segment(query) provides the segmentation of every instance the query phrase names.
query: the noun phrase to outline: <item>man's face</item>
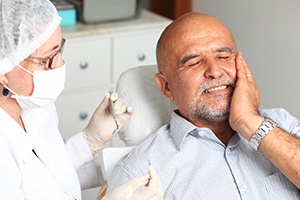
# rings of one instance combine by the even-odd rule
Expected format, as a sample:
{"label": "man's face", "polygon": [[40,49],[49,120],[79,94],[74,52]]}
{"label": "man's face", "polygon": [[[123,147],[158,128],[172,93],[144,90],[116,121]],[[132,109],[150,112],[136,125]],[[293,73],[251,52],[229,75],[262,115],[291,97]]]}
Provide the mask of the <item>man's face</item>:
{"label": "man's face", "polygon": [[170,91],[172,97],[176,103],[182,116],[192,121],[217,121],[225,119],[229,116],[231,98],[234,88],[234,84],[236,80],[235,54],[236,52],[234,39],[229,31],[223,27],[214,26],[214,24],[206,24],[196,28],[197,24],[192,23],[193,27],[186,25],[185,30],[174,39],[172,57],[169,63],[173,67],[166,69],[166,77]]}
{"label": "man's face", "polygon": [[[234,78],[231,74],[230,68],[234,65],[235,54],[231,52],[222,52],[222,53],[217,50],[219,52],[214,55],[212,52],[211,58],[200,58],[206,60],[213,60],[211,61],[203,61],[206,62],[212,62],[216,67],[215,71],[210,72],[206,72],[200,71],[194,73],[202,74],[202,76],[194,78],[191,74],[191,80],[194,80],[200,84],[198,84],[189,86],[193,95],[194,92],[194,98],[191,100],[189,110],[189,116],[192,118],[197,118],[204,119],[208,121],[216,121],[220,120],[225,119],[229,116],[231,97],[233,92],[234,86]],[[207,73],[209,75],[204,75]]]}

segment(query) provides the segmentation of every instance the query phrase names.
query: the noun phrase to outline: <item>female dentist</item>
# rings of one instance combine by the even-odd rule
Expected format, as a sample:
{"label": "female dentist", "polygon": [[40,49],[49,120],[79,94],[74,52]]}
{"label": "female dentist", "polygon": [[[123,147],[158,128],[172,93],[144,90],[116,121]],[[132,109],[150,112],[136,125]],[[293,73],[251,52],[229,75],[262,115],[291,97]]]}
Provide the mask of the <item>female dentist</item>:
{"label": "female dentist", "polygon": [[[12,200],[28,199],[33,200],[58,200],[81,199],[81,188],[96,187],[99,183],[94,157],[95,153],[108,141],[112,138],[114,132],[118,131],[130,116],[132,110],[114,93],[108,93],[94,113],[87,127],[81,132],[64,142],[58,130],[58,119],[54,103],[58,96],[64,88],[65,78],[65,63],[62,57],[63,48],[66,41],[62,37],[60,26],[61,19],[58,15],[56,9],[49,0],[0,0],[0,7],[0,149],[0,189],[1,199]],[[160,180],[151,166],[148,173],[143,177],[132,180],[108,194],[104,199],[162,199],[162,193]],[[133,189],[146,185],[145,189],[135,193]],[[110,109],[115,109],[116,116],[112,116]],[[110,101],[114,102],[113,107],[110,107]]]}

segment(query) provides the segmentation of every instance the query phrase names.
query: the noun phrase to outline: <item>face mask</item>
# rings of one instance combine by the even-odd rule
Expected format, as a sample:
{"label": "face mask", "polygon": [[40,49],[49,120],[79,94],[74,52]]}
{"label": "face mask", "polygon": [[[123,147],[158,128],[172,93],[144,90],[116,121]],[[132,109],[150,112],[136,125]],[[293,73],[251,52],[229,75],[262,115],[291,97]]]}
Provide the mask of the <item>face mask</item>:
{"label": "face mask", "polygon": [[6,87],[9,91],[13,93],[12,98],[15,98],[22,109],[29,109],[34,108],[43,107],[51,103],[55,102],[57,98],[63,90],[65,85],[65,63],[62,67],[56,68],[52,70],[47,70],[41,71],[35,70],[33,73],[19,65],[17,66],[28,73],[32,74],[33,76],[34,89],[31,96],[23,96],[17,94],[9,88]]}

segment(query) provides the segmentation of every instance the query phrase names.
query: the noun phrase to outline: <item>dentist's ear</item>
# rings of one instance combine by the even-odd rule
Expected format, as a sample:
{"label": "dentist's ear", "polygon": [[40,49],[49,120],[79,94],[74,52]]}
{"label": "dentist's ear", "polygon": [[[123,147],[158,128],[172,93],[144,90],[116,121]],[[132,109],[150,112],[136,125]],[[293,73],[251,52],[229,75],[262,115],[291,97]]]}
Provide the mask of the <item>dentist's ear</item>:
{"label": "dentist's ear", "polygon": [[3,88],[2,92],[3,96],[7,96],[9,94],[9,90],[5,87],[4,86],[8,84],[8,81],[5,75],[0,75],[0,83],[3,87]]}

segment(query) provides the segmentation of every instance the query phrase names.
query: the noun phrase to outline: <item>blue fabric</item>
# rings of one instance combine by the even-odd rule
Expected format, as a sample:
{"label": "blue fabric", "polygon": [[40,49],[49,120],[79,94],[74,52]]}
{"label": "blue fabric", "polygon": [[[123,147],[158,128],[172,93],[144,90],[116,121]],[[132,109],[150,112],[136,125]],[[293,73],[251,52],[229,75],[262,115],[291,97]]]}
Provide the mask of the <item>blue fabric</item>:
{"label": "blue fabric", "polygon": [[[300,198],[299,191],[263,154],[255,150],[250,146],[248,141],[241,137],[236,133],[231,139],[226,147],[208,128],[198,128],[174,112],[173,112],[170,124],[163,126],[153,135],[136,148],[126,157],[119,162],[115,168],[108,187],[108,192],[118,186],[135,177],[139,177],[146,174],[149,163],[154,167],[161,180],[164,194],[164,200],[172,199],[189,200],[196,199],[215,200],[219,199],[232,200],[238,199],[249,200],[277,200],[287,199],[291,200]],[[261,114],[269,117],[278,123],[281,128],[292,133],[298,137],[300,136],[300,126],[299,121],[283,109],[272,109],[268,110],[263,110]]]}

